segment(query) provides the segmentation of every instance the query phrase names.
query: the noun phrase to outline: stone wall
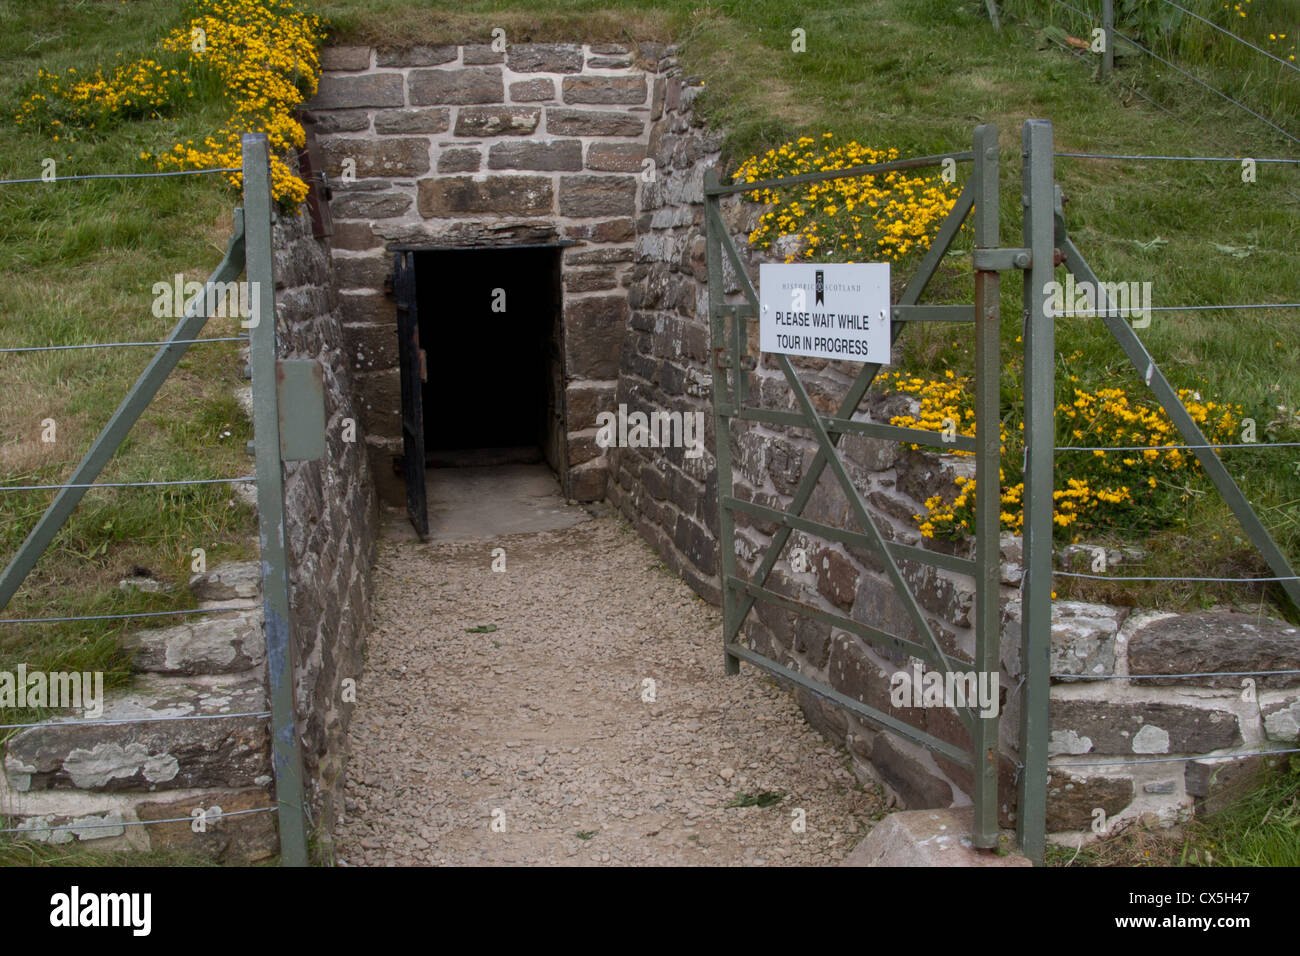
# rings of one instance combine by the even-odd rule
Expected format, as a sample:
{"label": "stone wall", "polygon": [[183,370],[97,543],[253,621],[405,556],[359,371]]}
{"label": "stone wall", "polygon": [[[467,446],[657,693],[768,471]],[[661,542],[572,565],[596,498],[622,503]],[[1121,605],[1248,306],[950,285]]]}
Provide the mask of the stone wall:
{"label": "stone wall", "polygon": [[[326,399],[326,455],[319,461],[285,463],[285,506],[295,662],[295,688],[308,803],[315,821],[328,832],[333,820],[334,798],[342,793],[347,726],[351,705],[342,700],[342,680],[361,677],[361,657],[369,625],[372,569],[378,532],[378,504],[363,442],[364,430],[356,396],[351,345],[342,328],[342,315],[328,243],[314,238],[307,211],[277,217],[274,234],[278,342],[281,357],[316,359],[322,365]],[[347,431],[348,421],[356,424],[354,441]]]}
{"label": "stone wall", "polygon": [[[1300,668],[1296,629],[1281,622],[1224,612],[1166,616],[1078,602],[1055,602],[1052,646],[1051,720],[1053,769],[1049,785],[1049,831],[1093,836],[1094,809],[1101,808],[1110,827],[1140,818],[1171,824],[1257,775],[1263,758],[1112,764],[1118,761],[1249,752],[1295,746],[1300,686],[1294,675],[1259,679],[1257,693],[1244,691],[1240,679],[1114,679],[1100,675]],[[718,164],[720,137],[703,126],[690,107],[701,88],[667,65],[664,114],[651,129],[648,155],[656,162],[657,180],[644,188],[628,300],[629,318],[616,399],[633,411],[703,411],[708,425],[705,456],[691,460],[680,449],[618,448],[608,498],[702,597],[720,602],[716,462],[710,400],[714,373],[711,366],[702,186],[704,169]],[[891,677],[912,667],[906,655],[882,652],[847,632],[760,602],[748,616],[744,640],[767,657],[966,749],[970,742],[952,710],[940,707],[891,708]],[[767,583],[778,594],[906,638],[916,638],[907,614],[873,553],[795,532]],[[922,539],[915,516],[931,494],[954,494],[954,477],[973,477],[973,460],[847,435],[840,445],[847,470],[885,539],[968,555],[969,547]],[[801,689],[794,690],[811,723],[850,750],[860,775],[883,783],[909,808],[968,805],[973,784],[969,772],[895,736],[879,732]],[[804,430],[733,424],[731,443],[736,497],[785,509],[817,449]],[[1009,535],[1002,540],[1001,821],[1014,824],[1018,732],[1020,540]],[[897,563],[947,655],[969,661],[974,649],[972,580],[961,575],[906,560]],[[854,363],[793,359],[814,404],[823,413],[833,411],[861,366]],[[765,355],[747,379],[751,404],[783,411],[797,406],[776,363]],[[750,249],[746,239],[763,210],[730,196],[720,209],[755,287],[763,254]],[[855,527],[847,499],[827,469],[803,514],[832,527]],[[735,547],[740,575],[752,578],[777,526],[738,515]],[[917,410],[909,397],[871,393],[862,406],[871,421]],[[727,303],[743,302],[731,264],[723,260]],[[750,354],[757,354],[756,330],[751,322]]]}
{"label": "stone wall", "polygon": [[[563,454],[550,450],[570,498],[593,500],[604,498],[607,468],[604,450],[595,444],[595,412],[608,404],[615,392],[619,351],[627,317],[625,285],[631,268],[636,215],[650,123],[661,114],[663,84],[654,80],[663,48],[645,43],[634,50],[618,44],[512,44],[500,53],[485,45],[418,47],[403,51],[344,46],[323,51],[324,75],[306,116],[322,142],[333,190],[334,264],[342,296],[343,322],[360,390],[367,445],[382,496],[397,504],[403,499],[391,460],[402,451],[394,301],[383,289],[392,268],[392,245],[479,248],[572,241],[563,253],[563,368],[552,372],[563,392],[551,402],[564,409]],[[431,367],[443,359],[431,351]]]}

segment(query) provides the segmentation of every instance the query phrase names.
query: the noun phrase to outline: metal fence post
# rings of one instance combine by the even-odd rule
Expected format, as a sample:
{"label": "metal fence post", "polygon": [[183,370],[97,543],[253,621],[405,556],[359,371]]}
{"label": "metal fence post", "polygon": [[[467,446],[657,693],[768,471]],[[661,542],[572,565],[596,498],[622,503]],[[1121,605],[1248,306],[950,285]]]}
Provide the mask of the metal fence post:
{"label": "metal fence post", "polygon": [[[975,616],[976,624],[975,670],[979,673],[999,673],[1000,495],[1000,277],[998,271],[975,271],[976,467]],[[975,718],[972,739],[974,825],[972,835],[974,847],[989,848],[996,846],[998,825],[997,777],[999,736],[997,716]],[[974,224],[976,248],[997,249],[999,244],[999,205],[998,128],[985,123],[974,130]]]}
{"label": "metal fence post", "polygon": [[289,600],[277,375],[276,320],[272,250],[272,199],[267,135],[260,133],[242,136],[246,264],[246,278],[251,286],[250,300],[257,303],[256,322],[249,325],[258,510],[268,677],[272,715],[272,745],[282,866],[304,866],[308,864],[304,815],[301,756],[294,712],[292,633]]}
{"label": "metal fence post", "polygon": [[1112,74],[1114,62],[1114,17],[1113,0],[1103,0],[1102,7],[1102,23],[1104,46],[1101,63],[1101,76],[1104,80]]}
{"label": "metal fence post", "polygon": [[1055,444],[1054,317],[1047,313],[1045,290],[1054,277],[1054,153],[1052,124],[1044,120],[1027,120],[1022,130],[1024,241],[1032,256],[1023,285],[1024,327],[1025,464],[1024,519],[1024,571],[1022,595],[1020,757],[1022,763],[1018,789],[1017,834],[1022,851],[1036,863],[1042,861],[1045,844],[1050,672],[1054,466]]}

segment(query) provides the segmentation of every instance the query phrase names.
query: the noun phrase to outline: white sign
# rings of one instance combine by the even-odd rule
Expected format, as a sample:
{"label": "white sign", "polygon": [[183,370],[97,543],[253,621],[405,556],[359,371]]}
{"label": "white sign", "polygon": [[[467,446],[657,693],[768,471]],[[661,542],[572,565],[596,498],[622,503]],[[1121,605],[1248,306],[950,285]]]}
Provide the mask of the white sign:
{"label": "white sign", "polygon": [[760,264],[760,350],[768,352],[886,364],[890,362],[890,263],[818,264]]}

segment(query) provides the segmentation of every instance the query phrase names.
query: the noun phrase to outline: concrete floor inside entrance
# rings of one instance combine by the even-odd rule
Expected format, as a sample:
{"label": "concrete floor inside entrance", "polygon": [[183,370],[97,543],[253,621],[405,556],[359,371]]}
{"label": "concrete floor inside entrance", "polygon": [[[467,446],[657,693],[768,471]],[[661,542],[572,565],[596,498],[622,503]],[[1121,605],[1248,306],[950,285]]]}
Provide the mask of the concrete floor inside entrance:
{"label": "concrete floor inside entrance", "polygon": [[[497,458],[486,449],[478,456],[482,464],[454,467],[430,467],[426,474],[430,543],[495,539],[504,536],[566,528],[591,519],[591,513],[583,506],[567,504],[555,475],[548,464],[511,461],[513,449],[503,449]],[[403,509],[389,508],[386,515],[385,534],[392,540],[405,541],[419,540]]]}

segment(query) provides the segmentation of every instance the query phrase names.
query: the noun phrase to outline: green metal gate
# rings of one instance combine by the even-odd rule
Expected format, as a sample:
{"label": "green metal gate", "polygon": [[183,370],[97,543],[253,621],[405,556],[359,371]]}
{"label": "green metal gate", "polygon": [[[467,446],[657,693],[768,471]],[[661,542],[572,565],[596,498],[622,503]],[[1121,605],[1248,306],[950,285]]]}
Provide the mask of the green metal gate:
{"label": "green metal gate", "polygon": [[[973,150],[756,182],[720,186],[716,172],[707,174],[705,190],[710,318],[715,364],[712,393],[719,488],[721,570],[726,668],[735,674],[744,660],[830,701],[872,725],[920,745],[971,771],[974,778],[974,845],[993,848],[997,838],[997,716],[982,717],[970,705],[954,708],[973,745],[968,751],[799,673],[739,643],[741,629],[756,601],[765,601],[851,633],[882,649],[905,652],[945,675],[965,666],[978,673],[996,673],[999,666],[999,306],[999,268],[1016,268],[1019,263],[998,264],[998,151],[996,128],[986,124],[975,129]],[[973,162],[973,173],[892,312],[891,343],[913,322],[974,323],[976,368],[975,435],[970,437],[854,420],[855,413],[882,366],[865,363],[833,416],[818,414],[788,355],[775,356],[798,405],[795,411],[768,410],[747,404],[747,372],[756,368],[757,358],[748,352],[748,323],[759,316],[759,299],[720,215],[720,198],[734,194],[943,165],[946,160]],[[977,537],[973,560],[883,539],[839,455],[838,442],[845,433],[975,453]],[[919,638],[908,639],[788,598],[765,586],[794,529],[870,550],[879,559]],[[735,497],[730,439],[738,423],[759,423],[807,430],[817,442],[818,451],[785,512]],[[898,559],[929,564],[975,578],[975,660],[959,661],[944,651],[897,566]],[[961,226],[973,211],[976,252],[987,250],[994,260],[975,273],[974,305],[920,305],[920,299]],[[752,581],[737,574],[734,517],[740,513],[779,525]],[[802,514],[827,467],[846,496],[858,529],[831,528]],[[746,302],[732,305],[724,301],[723,255],[735,272]]]}

